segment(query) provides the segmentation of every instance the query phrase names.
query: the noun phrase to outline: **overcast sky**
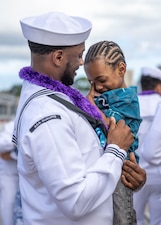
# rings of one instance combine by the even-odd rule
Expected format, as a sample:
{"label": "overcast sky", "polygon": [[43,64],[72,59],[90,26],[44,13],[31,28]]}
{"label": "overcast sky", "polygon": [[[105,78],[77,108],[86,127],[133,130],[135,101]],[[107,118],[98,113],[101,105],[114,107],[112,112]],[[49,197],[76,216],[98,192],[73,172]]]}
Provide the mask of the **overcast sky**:
{"label": "overcast sky", "polygon": [[[42,14],[52,11],[61,11],[73,16],[82,16],[87,18],[92,21],[93,28],[89,37],[86,43],[86,50],[92,44],[98,41],[105,40],[111,40],[117,42],[122,49],[125,55],[128,69],[134,70],[134,74],[135,80],[139,80],[140,70],[142,66],[149,66],[156,67],[161,64],[161,0],[137,0],[133,1],[129,0],[61,0],[1,0],[1,7],[0,19],[1,23],[0,28],[0,90],[7,89],[16,84],[22,83],[18,76],[19,68],[30,65],[30,53],[27,46],[27,43],[22,34],[19,22],[20,18]],[[83,73],[83,68],[78,70],[78,75]]]}

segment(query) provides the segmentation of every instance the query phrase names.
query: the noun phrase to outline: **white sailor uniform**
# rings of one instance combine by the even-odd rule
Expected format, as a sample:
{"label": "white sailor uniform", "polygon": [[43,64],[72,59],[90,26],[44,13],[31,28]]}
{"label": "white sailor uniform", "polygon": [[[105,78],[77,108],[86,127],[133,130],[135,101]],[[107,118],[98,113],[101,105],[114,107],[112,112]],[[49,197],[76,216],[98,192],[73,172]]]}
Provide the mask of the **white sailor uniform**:
{"label": "white sailor uniform", "polygon": [[14,126],[14,121],[9,121],[11,122],[7,122],[4,126],[4,128],[0,134],[0,152],[2,153],[7,152],[11,152],[11,159],[13,156],[13,159],[9,160],[5,160],[1,158],[0,159],[0,206],[1,204],[0,210],[2,225],[10,225],[14,223],[14,216],[13,218],[14,211],[14,207],[18,184],[17,159],[15,151],[14,153],[15,146],[12,141],[13,130]]}
{"label": "white sailor uniform", "polygon": [[[143,120],[140,126],[138,135],[139,139],[139,147],[137,151],[140,157],[140,161],[139,163],[142,168],[146,170],[147,178],[144,188],[134,193],[134,207],[136,211],[137,217],[137,225],[143,225],[144,223],[145,208],[148,203],[150,210],[150,224],[157,225],[161,224],[161,171],[159,171],[159,166],[152,163],[149,163],[145,160],[148,155],[148,150],[152,155],[156,156],[155,152],[159,142],[160,144],[161,136],[157,137],[152,134],[152,128],[151,126],[153,121],[156,116],[155,115],[158,105],[161,101],[160,95],[156,93],[148,95],[138,95],[139,99],[141,116]],[[161,121],[157,121],[155,129],[160,129],[160,122]],[[149,136],[147,140],[146,135],[149,131]],[[161,144],[160,147],[161,150]],[[160,159],[161,161],[161,156]],[[160,116],[159,119],[160,120]]]}
{"label": "white sailor uniform", "polygon": [[[103,149],[101,148],[99,140],[94,130],[86,119],[80,115],[70,110],[60,103],[48,97],[53,91],[41,87],[30,83],[28,81],[24,81],[16,119],[14,134],[14,140],[17,144],[19,150],[18,157],[18,168],[20,180],[20,186],[22,201],[24,225],[42,225],[46,224],[51,225],[87,225],[91,224],[96,225],[113,225],[112,194],[120,177],[123,160],[126,156],[126,152],[114,145],[109,146],[107,153],[103,154]],[[42,95],[36,94],[24,108],[22,115],[19,115],[23,106],[23,102],[39,91]],[[58,92],[53,92],[57,95],[69,101],[69,97],[62,93]]]}

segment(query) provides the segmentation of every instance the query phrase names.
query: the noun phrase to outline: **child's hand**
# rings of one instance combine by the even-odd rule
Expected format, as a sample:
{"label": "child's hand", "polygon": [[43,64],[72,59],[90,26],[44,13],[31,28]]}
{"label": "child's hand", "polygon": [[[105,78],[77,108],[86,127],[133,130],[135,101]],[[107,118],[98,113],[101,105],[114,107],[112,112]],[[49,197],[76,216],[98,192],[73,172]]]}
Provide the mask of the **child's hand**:
{"label": "child's hand", "polygon": [[124,120],[119,120],[116,125],[116,123],[112,116],[108,130],[108,144],[115,144],[119,146],[120,148],[126,150],[124,151],[128,151],[129,147],[130,147],[134,140],[134,138],[130,128],[128,125],[126,125]]}
{"label": "child's hand", "polygon": [[89,92],[86,97],[87,97],[90,102],[95,105],[94,101],[95,93],[94,83],[92,82],[90,82],[91,86]]}
{"label": "child's hand", "polygon": [[102,116],[102,118],[105,124],[108,126],[110,122],[110,119],[107,117],[106,116],[97,106],[94,100],[95,95],[96,96],[97,96],[101,95],[95,91],[94,83],[92,81],[90,82],[91,86],[91,87],[88,94],[86,95],[88,96],[86,96],[92,105],[96,106],[96,107]]}

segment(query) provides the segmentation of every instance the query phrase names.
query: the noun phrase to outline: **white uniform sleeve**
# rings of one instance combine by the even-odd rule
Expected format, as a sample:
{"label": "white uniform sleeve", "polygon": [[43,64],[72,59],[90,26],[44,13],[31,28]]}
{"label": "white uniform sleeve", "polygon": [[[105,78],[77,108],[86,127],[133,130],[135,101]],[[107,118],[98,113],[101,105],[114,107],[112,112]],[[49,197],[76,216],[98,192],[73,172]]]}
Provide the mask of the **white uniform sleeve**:
{"label": "white uniform sleeve", "polygon": [[144,144],[142,149],[142,153],[145,160],[149,163],[157,165],[161,164],[161,130],[160,126],[161,110],[161,104],[159,104],[157,111],[152,124],[147,133],[144,140]]}
{"label": "white uniform sleeve", "polygon": [[5,152],[9,152],[15,149],[15,147],[12,141],[12,137],[13,131],[14,123],[15,122],[11,121],[10,122],[5,124],[4,128],[0,134],[0,151],[1,153]]}

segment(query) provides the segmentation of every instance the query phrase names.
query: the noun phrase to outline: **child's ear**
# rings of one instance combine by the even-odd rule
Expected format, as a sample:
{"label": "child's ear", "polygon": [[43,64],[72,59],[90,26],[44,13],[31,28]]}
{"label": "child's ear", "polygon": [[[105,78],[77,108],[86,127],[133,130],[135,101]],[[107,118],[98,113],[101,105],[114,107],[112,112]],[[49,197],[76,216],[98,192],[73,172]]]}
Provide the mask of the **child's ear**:
{"label": "child's ear", "polygon": [[126,64],[124,62],[120,62],[118,66],[118,68],[120,76],[124,77],[123,76],[125,75],[126,71]]}

